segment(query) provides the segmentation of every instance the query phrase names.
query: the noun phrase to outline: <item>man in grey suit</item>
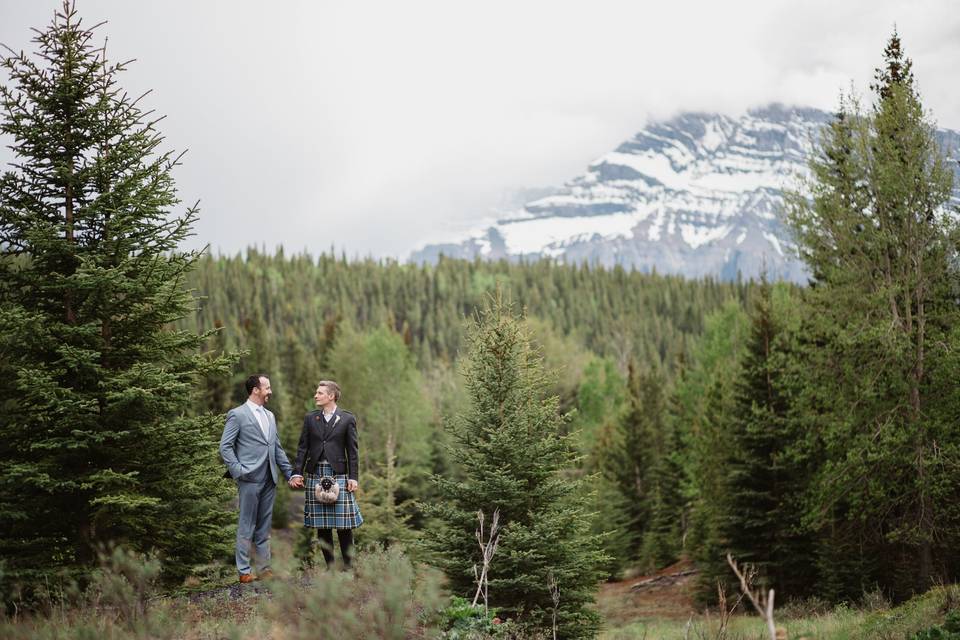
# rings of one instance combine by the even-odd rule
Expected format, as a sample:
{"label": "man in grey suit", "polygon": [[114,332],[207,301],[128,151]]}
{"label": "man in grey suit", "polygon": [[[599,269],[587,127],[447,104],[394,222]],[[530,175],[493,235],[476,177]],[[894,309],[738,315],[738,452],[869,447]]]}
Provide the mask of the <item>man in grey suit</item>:
{"label": "man in grey suit", "polygon": [[265,579],[272,577],[269,542],[273,508],[279,469],[291,486],[295,486],[297,479],[291,480],[292,468],[279,441],[275,417],[265,406],[272,393],[269,379],[260,373],[249,377],[245,382],[248,399],[244,404],[229,411],[219,446],[220,455],[227,467],[227,475],[237,482],[239,497],[239,518],[236,542],[236,564],[241,584],[257,579],[251,574],[250,557],[250,544],[254,545],[259,563],[259,577]]}

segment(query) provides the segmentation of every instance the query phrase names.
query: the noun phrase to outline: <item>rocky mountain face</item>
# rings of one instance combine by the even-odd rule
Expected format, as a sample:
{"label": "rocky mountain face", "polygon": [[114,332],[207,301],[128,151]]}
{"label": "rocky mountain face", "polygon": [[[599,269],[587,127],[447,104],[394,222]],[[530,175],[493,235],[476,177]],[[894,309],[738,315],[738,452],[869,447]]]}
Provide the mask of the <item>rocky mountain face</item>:
{"label": "rocky mountain face", "polygon": [[[807,163],[821,127],[831,119],[829,113],[809,108],[793,108],[776,105],[750,111],[739,119],[710,113],[686,113],[665,122],[653,123],[614,150],[593,161],[584,173],[549,195],[527,202],[521,209],[507,213],[492,226],[474,231],[460,241],[425,246],[411,254],[411,260],[433,262],[439,257],[531,259],[548,256],[570,262],[581,262],[696,277],[708,275],[725,279],[756,277],[765,269],[769,277],[805,282],[804,266],[794,257],[789,233],[780,218],[784,189],[797,186],[799,179],[808,175]],[[960,148],[960,133],[943,130],[938,135],[947,151]]]}

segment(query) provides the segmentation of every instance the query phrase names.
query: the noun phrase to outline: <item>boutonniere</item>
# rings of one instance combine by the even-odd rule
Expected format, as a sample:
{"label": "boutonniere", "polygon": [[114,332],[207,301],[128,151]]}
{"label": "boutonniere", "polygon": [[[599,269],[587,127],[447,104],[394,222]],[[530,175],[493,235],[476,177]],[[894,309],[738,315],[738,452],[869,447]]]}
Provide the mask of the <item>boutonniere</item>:
{"label": "boutonniere", "polygon": [[335,425],[339,422],[340,418],[340,416],[338,413],[335,417],[334,424]]}

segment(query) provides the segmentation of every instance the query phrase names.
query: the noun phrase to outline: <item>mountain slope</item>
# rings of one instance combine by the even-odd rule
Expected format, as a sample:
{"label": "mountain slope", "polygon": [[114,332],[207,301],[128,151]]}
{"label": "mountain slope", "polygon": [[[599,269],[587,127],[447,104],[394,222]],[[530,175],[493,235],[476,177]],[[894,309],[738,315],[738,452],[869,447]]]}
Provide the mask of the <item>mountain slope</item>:
{"label": "mountain slope", "polygon": [[[757,276],[764,268],[771,277],[804,281],[804,267],[792,256],[790,236],[779,217],[784,191],[809,173],[806,164],[820,129],[831,115],[819,110],[775,105],[751,111],[737,119],[717,114],[687,113],[650,126],[589,165],[587,171],[550,195],[537,199],[459,242],[427,246],[411,254],[414,261],[435,261],[439,255],[468,258],[553,258],[696,277],[710,275],[726,279]],[[957,149],[960,134],[942,130],[938,135],[947,149]]]}

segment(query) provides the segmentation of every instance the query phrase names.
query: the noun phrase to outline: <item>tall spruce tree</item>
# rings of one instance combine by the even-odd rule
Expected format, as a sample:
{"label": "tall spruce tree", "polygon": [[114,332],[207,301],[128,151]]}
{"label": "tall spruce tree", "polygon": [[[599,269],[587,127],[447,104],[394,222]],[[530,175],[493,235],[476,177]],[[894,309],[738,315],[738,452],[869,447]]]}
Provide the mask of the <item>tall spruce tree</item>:
{"label": "tall spruce tree", "polygon": [[[935,577],[948,578],[956,568],[956,544],[960,539],[960,481],[953,471],[960,460],[960,443],[955,426],[957,385],[950,371],[957,350],[956,249],[960,236],[956,217],[949,210],[953,176],[916,92],[910,61],[904,56],[898,35],[892,35],[884,54],[884,66],[876,71],[874,107],[866,113],[852,100],[841,105],[841,113],[824,133],[820,151],[811,164],[813,176],[810,193],[791,199],[790,218],[802,255],[815,277],[808,293],[811,340],[807,358],[809,404],[819,406],[830,418],[820,423],[825,459],[809,519],[818,523],[829,546],[865,550],[868,563],[858,562],[860,580],[875,581],[901,596],[926,588]],[[860,584],[846,584],[846,593],[859,591]],[[859,539],[838,540],[844,531]]]}
{"label": "tall spruce tree", "polygon": [[657,431],[662,428],[662,391],[654,374],[640,374],[632,361],[628,366],[628,378],[627,383],[629,395],[626,407],[612,434],[612,438],[595,452],[600,470],[605,479],[614,485],[623,497],[623,503],[627,508],[626,516],[632,556],[636,556],[649,521],[651,502],[650,472],[657,458],[658,453],[656,445]]}
{"label": "tall spruce tree", "polygon": [[648,473],[649,497],[649,518],[644,530],[638,555],[641,567],[651,571],[661,568],[677,560],[680,555],[682,538],[683,508],[680,486],[682,473],[679,461],[679,447],[674,432],[667,430],[662,435],[661,449],[658,454]]}
{"label": "tall spruce tree", "polygon": [[727,436],[731,445],[724,453],[722,473],[725,478],[726,489],[721,496],[719,527],[728,552],[740,561],[754,564],[766,585],[789,597],[804,596],[817,579],[809,561],[813,554],[812,536],[803,528],[803,497],[807,488],[808,474],[797,423],[793,418],[796,372],[794,341],[796,327],[787,314],[791,302],[786,287],[776,290],[781,296],[774,298],[775,289],[764,278],[755,292],[750,318],[751,328],[740,370],[734,385],[734,398]]}
{"label": "tall spruce tree", "polygon": [[96,561],[98,547],[110,541],[160,553],[168,578],[182,576],[194,565],[230,551],[229,515],[223,507],[228,490],[215,454],[219,426],[215,417],[190,413],[201,376],[228,363],[198,354],[207,336],[170,328],[195,306],[183,280],[200,253],[177,250],[197,215],[193,207],[178,217],[169,213],[178,204],[171,172],[178,157],[158,151],[162,139],[151,116],[117,86],[117,77],[125,65],[110,63],[67,1],[45,30],[37,32],[35,57],[17,53],[2,60],[11,84],[0,88],[1,132],[13,140],[14,164],[0,179],[0,372],[6,388],[0,403],[0,555],[6,580],[31,588],[63,574],[80,576]]}
{"label": "tall spruce tree", "polygon": [[670,405],[673,427],[682,447],[682,455],[677,457],[684,472],[681,488],[687,510],[686,527],[683,532],[684,547],[696,561],[700,574],[696,596],[703,601],[716,601],[718,580],[729,581],[730,572],[724,557],[726,542],[722,537],[720,521],[724,514],[721,505],[726,489],[726,479],[721,465],[731,444],[727,436],[734,395],[733,382],[738,374],[748,331],[748,318],[739,304],[729,303],[707,317],[705,323],[706,329],[691,358],[692,365],[676,384]]}
{"label": "tall spruce tree", "polygon": [[591,531],[601,536],[603,550],[608,559],[605,570],[609,578],[617,578],[626,567],[634,562],[636,553],[635,536],[631,526],[631,501],[622,492],[617,484],[601,471],[606,458],[605,453],[621,446],[619,429],[627,399],[627,382],[616,368],[616,364],[609,358],[595,358],[584,368],[582,381],[577,392],[577,406],[574,435],[582,451],[586,452],[583,463],[584,472],[595,474],[595,503],[591,509],[594,513]]}
{"label": "tall spruce tree", "polygon": [[681,472],[675,456],[678,446],[673,430],[666,420],[666,397],[663,376],[656,371],[638,372],[631,362],[628,366],[628,404],[610,437],[595,449],[595,456],[604,479],[618,490],[625,513],[619,518],[626,521],[632,556],[638,559],[644,570],[655,570],[675,559],[679,552],[680,528],[682,509],[679,489]]}
{"label": "tall spruce tree", "polygon": [[558,638],[592,637],[598,631],[599,617],[591,607],[604,560],[597,536],[588,534],[590,523],[585,507],[591,498],[586,483],[572,477],[574,443],[564,433],[565,417],[559,413],[557,396],[543,397],[549,381],[524,325],[513,315],[511,307],[499,297],[480,314],[469,336],[469,360],[466,377],[471,408],[451,422],[453,457],[463,468],[463,479],[436,478],[442,499],[428,510],[442,525],[427,532],[436,563],[446,572],[453,592],[469,596],[476,588],[473,566],[481,564],[476,536],[478,510],[483,510],[488,523],[495,510],[499,510],[502,535],[489,572],[489,600],[505,615],[533,628],[550,629],[553,604],[547,580],[552,574],[560,587],[560,599],[557,614]]}
{"label": "tall spruce tree", "polygon": [[[621,579],[624,570],[634,565],[637,551],[629,521],[630,503],[617,486],[601,474],[596,474],[594,484],[594,501],[591,507],[593,515],[590,532],[600,537],[602,551],[607,558],[603,566],[606,579]],[[607,444],[613,446],[612,428],[605,426],[598,435],[598,445]]]}

